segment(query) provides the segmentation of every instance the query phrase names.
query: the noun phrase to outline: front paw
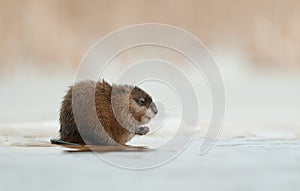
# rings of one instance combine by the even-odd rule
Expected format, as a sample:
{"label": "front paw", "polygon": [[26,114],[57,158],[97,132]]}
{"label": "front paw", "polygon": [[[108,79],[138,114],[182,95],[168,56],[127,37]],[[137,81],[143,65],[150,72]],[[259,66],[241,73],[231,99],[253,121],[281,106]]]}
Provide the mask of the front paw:
{"label": "front paw", "polygon": [[137,128],[136,134],[139,135],[145,135],[149,132],[149,128],[147,127],[141,127]]}

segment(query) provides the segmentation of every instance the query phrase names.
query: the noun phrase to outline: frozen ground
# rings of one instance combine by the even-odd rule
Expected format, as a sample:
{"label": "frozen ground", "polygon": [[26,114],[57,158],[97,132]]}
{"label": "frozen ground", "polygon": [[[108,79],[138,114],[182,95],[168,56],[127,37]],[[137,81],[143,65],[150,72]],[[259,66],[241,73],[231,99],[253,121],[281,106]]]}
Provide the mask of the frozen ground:
{"label": "frozen ground", "polygon": [[[300,102],[299,73],[281,73],[281,71],[257,71],[245,63],[243,59],[234,61],[229,58],[217,58],[223,75],[226,92],[226,114],[223,128],[217,143],[204,157],[198,154],[200,146],[199,137],[204,135],[210,116],[210,95],[205,88],[200,90],[203,115],[201,115],[200,131],[186,150],[175,159],[160,167],[142,171],[122,169],[109,165],[91,153],[65,153],[61,147],[29,147],[21,146],[27,143],[46,142],[51,137],[56,137],[58,133],[58,112],[61,100],[67,86],[71,84],[75,75],[62,71],[55,74],[42,73],[26,68],[13,76],[9,75],[0,79],[0,96],[0,190],[129,190],[202,190],[206,191],[215,190],[245,191],[250,190],[256,190],[287,191],[300,189]],[[161,142],[166,142],[174,128],[175,122],[165,126],[156,136],[147,136],[137,140],[147,145],[155,145]],[[124,158],[140,161],[145,158],[146,153],[106,153],[102,156],[114,158]],[[156,156],[159,148],[149,153]]]}
{"label": "frozen ground", "polygon": [[[229,190],[266,190],[279,191],[300,190],[300,141],[296,140],[272,140],[266,141],[262,140],[240,139],[220,139],[211,150],[203,156],[198,155],[200,141],[195,139],[182,154],[168,163],[160,167],[148,170],[127,170],[112,166],[103,161],[91,153],[68,153],[63,151],[63,148],[57,147],[30,147],[8,146],[18,140],[27,141],[30,139],[18,139],[10,137],[2,137],[1,142],[7,142],[0,146],[0,170],[1,190],[120,190],[212,190],[220,191]],[[102,155],[108,155],[135,160],[138,158],[143,158],[144,153],[125,153],[111,154],[107,153]],[[156,138],[149,141],[161,141]],[[156,151],[152,151],[154,156]]]}

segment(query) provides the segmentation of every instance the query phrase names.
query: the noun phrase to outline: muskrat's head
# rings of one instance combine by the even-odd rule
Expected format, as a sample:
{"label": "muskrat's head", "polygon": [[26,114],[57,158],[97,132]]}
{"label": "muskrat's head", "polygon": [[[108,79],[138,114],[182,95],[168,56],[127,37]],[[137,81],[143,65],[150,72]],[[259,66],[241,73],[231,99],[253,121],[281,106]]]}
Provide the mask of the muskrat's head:
{"label": "muskrat's head", "polygon": [[152,100],[152,99],[146,92],[141,89],[137,87],[134,87],[131,92],[130,97],[129,105],[129,109],[132,115],[139,123],[139,125],[143,125],[149,122],[158,112],[157,108],[155,104]]}

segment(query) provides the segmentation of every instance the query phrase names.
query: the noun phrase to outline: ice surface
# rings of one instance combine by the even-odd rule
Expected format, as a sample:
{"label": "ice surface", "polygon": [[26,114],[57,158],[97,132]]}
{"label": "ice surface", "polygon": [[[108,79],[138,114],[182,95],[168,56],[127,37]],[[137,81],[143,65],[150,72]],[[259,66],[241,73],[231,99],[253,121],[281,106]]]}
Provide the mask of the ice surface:
{"label": "ice surface", "polygon": [[[41,148],[27,147],[16,147],[0,146],[0,168],[1,190],[118,190],[160,190],[164,189],[173,190],[205,190],[209,191],[238,190],[270,190],[275,191],[288,190],[297,190],[300,186],[299,180],[300,178],[300,146],[299,141],[291,140],[264,141],[240,139],[224,139],[218,141],[213,148],[208,153],[203,156],[198,155],[200,140],[194,140],[185,151],[180,154],[177,158],[160,167],[148,170],[131,170],[121,169],[110,165],[100,159],[91,153],[65,153],[62,148],[58,147]],[[137,153],[130,153],[106,154],[103,155],[108,155],[125,158],[133,160],[137,160]],[[157,138],[149,141],[161,141]]]}

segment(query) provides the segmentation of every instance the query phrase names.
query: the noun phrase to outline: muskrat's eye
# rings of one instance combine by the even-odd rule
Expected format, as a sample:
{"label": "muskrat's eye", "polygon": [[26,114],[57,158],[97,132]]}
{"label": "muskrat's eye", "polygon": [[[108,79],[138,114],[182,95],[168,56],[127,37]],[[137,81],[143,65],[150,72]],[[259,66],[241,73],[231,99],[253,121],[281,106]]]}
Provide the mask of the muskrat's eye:
{"label": "muskrat's eye", "polygon": [[144,105],[145,103],[145,99],[144,98],[140,98],[138,101],[140,105]]}

